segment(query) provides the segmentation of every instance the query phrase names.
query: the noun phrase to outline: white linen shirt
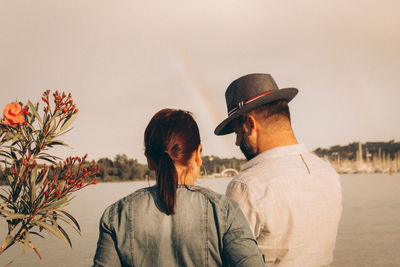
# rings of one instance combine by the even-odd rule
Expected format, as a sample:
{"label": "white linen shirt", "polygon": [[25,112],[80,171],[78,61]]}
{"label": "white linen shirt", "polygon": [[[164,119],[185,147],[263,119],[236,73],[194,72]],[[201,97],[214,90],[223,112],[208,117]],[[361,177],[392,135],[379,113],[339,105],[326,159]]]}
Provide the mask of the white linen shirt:
{"label": "white linen shirt", "polygon": [[327,266],[332,262],[338,227],[342,210],[341,186],[340,185],[339,176],[329,163],[313,154],[309,153],[305,146],[301,144],[282,146],[265,151],[246,163],[242,172],[230,182],[227,188],[226,195],[238,202],[249,223],[257,241],[260,252],[264,255],[267,266],[279,266],[314,267]]}

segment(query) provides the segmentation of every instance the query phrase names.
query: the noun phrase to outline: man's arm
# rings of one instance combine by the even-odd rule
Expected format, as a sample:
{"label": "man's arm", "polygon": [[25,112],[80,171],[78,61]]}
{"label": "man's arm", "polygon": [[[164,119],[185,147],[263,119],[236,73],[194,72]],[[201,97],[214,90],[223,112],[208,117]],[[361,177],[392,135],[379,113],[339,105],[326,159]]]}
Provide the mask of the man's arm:
{"label": "man's arm", "polygon": [[256,239],[260,235],[261,227],[261,214],[259,211],[258,205],[256,201],[249,190],[248,186],[244,183],[236,180],[232,180],[228,185],[226,192],[226,196],[236,201],[239,205],[243,213],[247,219],[249,223],[251,229]]}
{"label": "man's arm", "polygon": [[265,267],[264,261],[258,249],[257,244],[251,231],[248,223],[240,208],[236,202],[230,200],[227,216],[226,227],[226,231],[223,237],[224,248],[223,250],[224,258],[229,262],[229,266],[242,267],[257,267],[255,266]]}

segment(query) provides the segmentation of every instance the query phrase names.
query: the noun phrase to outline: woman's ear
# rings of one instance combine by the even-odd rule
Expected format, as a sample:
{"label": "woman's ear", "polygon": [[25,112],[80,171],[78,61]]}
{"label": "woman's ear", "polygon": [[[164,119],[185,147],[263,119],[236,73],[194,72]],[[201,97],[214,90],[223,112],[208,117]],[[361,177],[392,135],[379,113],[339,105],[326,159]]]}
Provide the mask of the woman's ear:
{"label": "woman's ear", "polygon": [[154,169],[155,171],[155,167],[153,161],[145,154],[147,161],[147,163],[149,170],[153,171]]}
{"label": "woman's ear", "polygon": [[200,167],[202,164],[201,151],[202,153],[202,144],[199,144],[199,145],[195,152],[195,162],[198,167]]}

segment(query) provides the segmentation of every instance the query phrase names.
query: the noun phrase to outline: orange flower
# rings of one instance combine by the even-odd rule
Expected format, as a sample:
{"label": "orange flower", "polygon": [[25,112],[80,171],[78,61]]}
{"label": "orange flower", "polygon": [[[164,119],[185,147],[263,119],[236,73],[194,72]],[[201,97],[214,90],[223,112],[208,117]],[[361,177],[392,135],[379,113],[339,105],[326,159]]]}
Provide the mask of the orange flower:
{"label": "orange flower", "polygon": [[17,102],[13,102],[8,104],[7,105],[3,111],[3,118],[5,123],[11,126],[15,126],[19,123],[23,123],[24,121],[24,112],[23,110]]}

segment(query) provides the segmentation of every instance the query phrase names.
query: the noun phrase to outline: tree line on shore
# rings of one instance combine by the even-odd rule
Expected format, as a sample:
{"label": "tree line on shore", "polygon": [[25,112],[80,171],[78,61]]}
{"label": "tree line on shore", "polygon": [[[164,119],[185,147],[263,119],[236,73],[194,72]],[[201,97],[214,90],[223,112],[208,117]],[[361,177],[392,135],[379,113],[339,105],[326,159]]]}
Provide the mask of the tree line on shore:
{"label": "tree line on shore", "polygon": [[[366,142],[361,144],[363,158],[365,159],[371,155],[386,155],[392,159],[395,159],[400,150],[400,142],[396,142],[392,140],[388,142]],[[354,142],[347,145],[341,146],[337,145],[327,148],[318,148],[313,151],[320,157],[326,157],[330,158],[338,155],[341,159],[356,160],[357,158],[357,153],[359,153],[360,146],[360,142]]]}
{"label": "tree line on shore", "polygon": [[[155,172],[148,169],[147,164],[142,164],[136,159],[128,158],[127,154],[118,154],[112,159],[106,158],[101,158],[96,162],[99,167],[99,172],[96,179],[101,182],[130,181],[139,181],[147,179],[155,179]],[[234,169],[240,171],[241,166],[245,161],[244,159],[228,158],[220,158],[216,156],[203,156],[203,165],[200,170],[200,174],[203,176],[209,176],[217,174],[228,168]],[[8,169],[4,169],[0,168],[0,184],[4,184],[7,178],[7,174],[11,171]],[[84,163],[83,167],[90,166],[95,162],[89,161]]]}
{"label": "tree line on shore", "polygon": [[[155,179],[155,172],[149,170],[146,164],[141,163],[136,159],[131,159],[125,154],[118,154],[112,160],[106,157],[100,159],[96,162],[99,167],[99,173],[96,180],[103,182],[126,181],[138,181],[148,179]],[[215,156],[202,156],[203,164],[200,170],[200,175],[217,177],[219,173],[226,169],[233,169],[240,171],[242,166],[246,161],[245,159],[229,158],[222,158]],[[337,145],[327,148],[316,148],[313,152],[320,157],[324,157],[332,161],[339,157],[343,160],[356,160],[359,152],[359,142],[355,142],[342,146]],[[384,155],[394,160],[400,153],[400,143],[393,140],[388,142],[367,142],[362,144],[362,154],[364,159],[371,155]],[[9,170],[0,167],[0,184],[5,184]],[[87,167],[92,165],[93,161],[88,161],[82,167]]]}

